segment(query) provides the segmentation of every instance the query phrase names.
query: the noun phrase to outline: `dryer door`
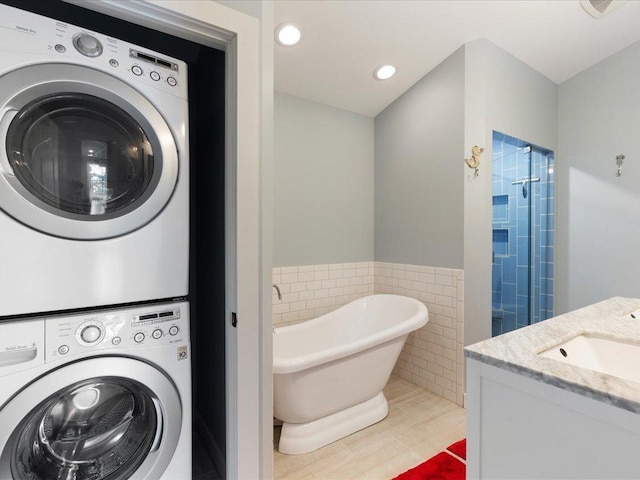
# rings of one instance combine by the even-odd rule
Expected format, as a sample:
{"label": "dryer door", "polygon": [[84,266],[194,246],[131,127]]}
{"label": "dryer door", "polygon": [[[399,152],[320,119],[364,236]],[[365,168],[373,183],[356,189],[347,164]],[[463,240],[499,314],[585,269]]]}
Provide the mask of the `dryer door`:
{"label": "dryer door", "polygon": [[103,72],[75,65],[45,64],[21,68],[0,77],[0,191],[0,208],[17,220],[34,229],[60,237],[84,240],[109,238],[123,235],[144,226],[158,214],[170,199],[178,178],[178,156],[173,134],[158,110],[140,93],[125,83]]}
{"label": "dryer door", "polygon": [[159,479],[169,463],[177,446],[182,424],[182,409],[179,395],[174,385],[164,373],[144,362],[124,357],[98,357],[66,365],[36,380],[21,391],[0,409],[0,442],[4,443],[0,456],[0,478],[19,480],[90,480]]}

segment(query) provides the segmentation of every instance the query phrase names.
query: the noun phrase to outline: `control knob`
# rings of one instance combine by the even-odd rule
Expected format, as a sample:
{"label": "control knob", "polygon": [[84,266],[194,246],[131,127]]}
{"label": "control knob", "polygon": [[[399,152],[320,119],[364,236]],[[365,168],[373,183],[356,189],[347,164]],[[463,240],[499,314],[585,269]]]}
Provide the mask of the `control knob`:
{"label": "control knob", "polygon": [[80,326],[76,334],[78,341],[82,344],[87,345],[91,345],[96,343],[102,338],[103,334],[103,329],[101,325],[97,322],[92,322],[90,323],[86,323]]}
{"label": "control knob", "polygon": [[101,55],[103,51],[102,45],[98,39],[91,35],[86,33],[77,33],[73,38],[73,44],[77,51],[83,55],[90,57],[97,57]]}

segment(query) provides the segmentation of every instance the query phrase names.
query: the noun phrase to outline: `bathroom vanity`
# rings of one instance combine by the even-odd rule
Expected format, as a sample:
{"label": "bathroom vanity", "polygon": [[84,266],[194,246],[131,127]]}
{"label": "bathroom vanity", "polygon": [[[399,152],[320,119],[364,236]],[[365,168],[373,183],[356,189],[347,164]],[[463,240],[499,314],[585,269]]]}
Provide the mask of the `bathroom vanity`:
{"label": "bathroom vanity", "polygon": [[640,299],[616,297],[470,346],[465,348],[467,385],[467,479],[640,479]]}

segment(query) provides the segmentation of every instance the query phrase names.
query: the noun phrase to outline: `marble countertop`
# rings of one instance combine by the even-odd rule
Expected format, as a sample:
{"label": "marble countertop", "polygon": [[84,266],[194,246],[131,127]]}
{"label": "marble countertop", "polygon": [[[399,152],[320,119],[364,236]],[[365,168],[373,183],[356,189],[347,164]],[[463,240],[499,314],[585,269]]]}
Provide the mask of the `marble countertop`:
{"label": "marble countertop", "polygon": [[[634,382],[538,355],[541,352],[583,333],[592,333],[597,335],[640,344],[640,299],[615,297],[593,305],[558,316],[469,346],[464,349],[466,357],[520,374],[566,390],[640,414],[640,383]],[[636,317],[632,318],[632,312]]]}

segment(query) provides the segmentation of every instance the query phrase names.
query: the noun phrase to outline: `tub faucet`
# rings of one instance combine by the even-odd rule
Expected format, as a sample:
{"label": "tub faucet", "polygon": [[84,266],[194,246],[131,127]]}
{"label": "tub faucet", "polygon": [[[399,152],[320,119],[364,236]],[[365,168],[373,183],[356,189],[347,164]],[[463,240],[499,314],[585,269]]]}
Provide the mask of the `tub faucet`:
{"label": "tub faucet", "polygon": [[273,289],[274,287],[277,293],[277,296],[279,300],[282,300],[282,296],[279,287],[275,284],[273,284]]}

